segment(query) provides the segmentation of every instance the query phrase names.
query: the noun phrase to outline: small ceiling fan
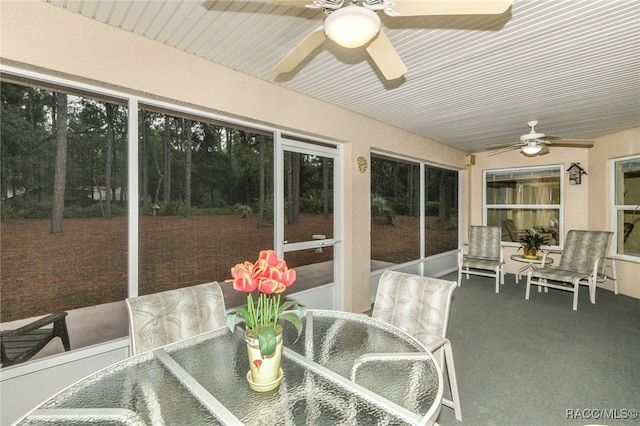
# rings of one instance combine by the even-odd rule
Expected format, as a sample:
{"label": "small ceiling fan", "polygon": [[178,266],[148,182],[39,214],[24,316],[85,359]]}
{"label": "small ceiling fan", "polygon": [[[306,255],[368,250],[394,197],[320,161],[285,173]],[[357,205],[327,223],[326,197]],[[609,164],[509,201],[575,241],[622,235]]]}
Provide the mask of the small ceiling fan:
{"label": "small ceiling fan", "polygon": [[274,70],[279,73],[291,72],[296,67],[328,38],[339,45],[348,48],[357,48],[365,46],[366,51],[387,80],[399,79],[408,69],[381,28],[381,22],[377,12],[381,11],[392,17],[443,15],[491,15],[504,13],[511,5],[514,0],[263,0],[270,2],[281,3],[324,10],[327,17],[323,25],[312,32],[296,46],[275,66]]}
{"label": "small ceiling fan", "polygon": [[491,150],[500,150],[490,155],[496,155],[507,151],[520,149],[523,154],[527,156],[533,156],[547,154],[549,151],[548,146],[567,147],[592,148],[593,144],[593,140],[575,139],[564,139],[557,136],[553,136],[538,132],[535,129],[539,121],[534,120],[527,123],[530,128],[530,132],[520,136],[520,141],[516,143],[512,142],[507,142],[489,145],[484,149]]}

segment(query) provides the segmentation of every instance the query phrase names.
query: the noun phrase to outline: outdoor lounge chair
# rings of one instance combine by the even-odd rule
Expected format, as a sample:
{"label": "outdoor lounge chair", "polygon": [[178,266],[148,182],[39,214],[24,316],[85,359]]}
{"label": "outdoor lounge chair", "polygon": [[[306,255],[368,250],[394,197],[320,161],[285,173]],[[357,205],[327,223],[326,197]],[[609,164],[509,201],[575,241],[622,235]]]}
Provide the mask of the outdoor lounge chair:
{"label": "outdoor lounge chair", "polygon": [[501,245],[501,227],[497,226],[469,226],[469,242],[462,247],[459,252],[458,263],[458,285],[461,285],[463,273],[468,279],[470,275],[476,275],[490,277],[495,277],[495,292],[499,294],[499,285],[504,283],[504,250]]}
{"label": "outdoor lounge chair", "polygon": [[596,283],[602,270],[602,264],[606,261],[610,243],[613,232],[603,231],[570,230],[567,234],[563,251],[561,251],[561,257],[557,266],[545,265],[545,261],[551,250],[546,251],[542,259],[541,267],[529,272],[527,280],[525,299],[529,299],[531,285],[537,285],[539,289],[542,287],[574,292],[573,303],[573,310],[577,310],[579,285],[585,285],[589,286],[590,302],[595,304]]}
{"label": "outdoor lounge chair", "polygon": [[208,283],[125,299],[129,315],[129,321],[133,355],[222,327],[226,327],[225,305],[222,290],[217,282]]}
{"label": "outdoor lounge chair", "polygon": [[[5,367],[21,363],[29,360],[39,352],[51,341],[57,336],[61,339],[65,351],[70,351],[70,342],[66,322],[67,312],[56,312],[14,330],[3,330],[0,334],[0,350],[2,367]],[[52,327],[45,327],[52,324]]]}
{"label": "outdoor lounge chair", "polygon": [[449,381],[451,399],[442,398],[442,404],[454,409],[455,416],[458,421],[462,420],[458,389],[451,343],[446,337],[452,294],[457,282],[387,270],[380,277],[372,314],[373,318],[381,320],[398,328],[415,338],[429,351],[435,354],[438,362]]}
{"label": "outdoor lounge chair", "polygon": [[510,240],[513,242],[519,242],[521,238],[527,235],[526,230],[522,230],[517,228],[513,220],[511,219],[506,219],[502,222],[506,230]]}

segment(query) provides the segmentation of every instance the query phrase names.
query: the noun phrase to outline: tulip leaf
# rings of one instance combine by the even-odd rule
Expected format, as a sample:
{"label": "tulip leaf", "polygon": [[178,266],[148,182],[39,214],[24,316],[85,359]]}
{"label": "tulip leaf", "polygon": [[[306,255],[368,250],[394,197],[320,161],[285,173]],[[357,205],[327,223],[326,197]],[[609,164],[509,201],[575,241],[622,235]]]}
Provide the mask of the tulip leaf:
{"label": "tulip leaf", "polygon": [[258,331],[258,338],[260,351],[263,358],[272,356],[275,352],[276,346],[276,337],[275,328],[271,326],[261,327]]}

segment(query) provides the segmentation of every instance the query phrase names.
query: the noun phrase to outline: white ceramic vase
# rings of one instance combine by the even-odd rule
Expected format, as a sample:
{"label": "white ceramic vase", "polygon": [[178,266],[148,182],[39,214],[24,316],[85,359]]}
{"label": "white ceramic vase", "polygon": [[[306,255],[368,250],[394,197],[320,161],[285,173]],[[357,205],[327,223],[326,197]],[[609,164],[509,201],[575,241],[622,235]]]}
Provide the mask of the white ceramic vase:
{"label": "white ceramic vase", "polygon": [[247,336],[246,337],[250,369],[247,375],[247,379],[251,388],[256,391],[261,392],[272,390],[278,387],[282,378],[283,373],[281,367],[281,360],[283,344],[282,335],[280,334],[276,336],[276,349],[272,356],[263,358],[261,355],[258,340]]}

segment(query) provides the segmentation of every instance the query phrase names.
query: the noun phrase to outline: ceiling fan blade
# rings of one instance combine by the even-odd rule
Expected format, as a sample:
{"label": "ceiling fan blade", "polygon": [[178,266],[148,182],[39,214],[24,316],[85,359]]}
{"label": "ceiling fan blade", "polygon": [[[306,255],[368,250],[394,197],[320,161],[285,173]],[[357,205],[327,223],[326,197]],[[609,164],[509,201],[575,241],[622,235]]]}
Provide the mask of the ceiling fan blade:
{"label": "ceiling fan blade", "polygon": [[547,146],[546,146],[539,152],[540,153],[534,154],[539,156],[541,155],[545,155],[550,153],[549,147]]}
{"label": "ceiling fan blade", "polygon": [[512,145],[499,150],[489,154],[489,156],[493,156],[496,155],[509,151],[519,149],[523,146],[519,144],[515,145]]}
{"label": "ceiling fan blade", "polygon": [[297,45],[274,67],[274,71],[280,73],[284,73],[292,71],[297,66],[312,52],[325,41],[326,37],[324,30],[321,26],[306,37]]}
{"label": "ceiling fan blade", "polygon": [[511,5],[514,0],[395,0],[395,4],[392,10],[400,16],[417,16],[440,15],[458,15],[491,14],[503,14]]}
{"label": "ceiling fan blade", "polygon": [[572,147],[589,148],[593,147],[594,142],[593,140],[579,139],[560,139],[551,143],[552,146],[561,147]]}
{"label": "ceiling fan blade", "polygon": [[312,5],[313,4],[313,0],[243,0],[246,1],[254,2],[271,3],[286,4],[294,6],[305,7],[308,5]]}
{"label": "ceiling fan blade", "polygon": [[407,69],[399,55],[384,32],[380,30],[377,36],[366,48],[367,52],[373,60],[381,72],[387,80],[391,80],[399,78],[405,74]]}
{"label": "ceiling fan blade", "polygon": [[493,144],[490,144],[485,147],[485,150],[489,150],[500,149],[508,147],[513,147],[513,148],[521,146],[524,144],[511,141],[512,142],[505,142]]}

